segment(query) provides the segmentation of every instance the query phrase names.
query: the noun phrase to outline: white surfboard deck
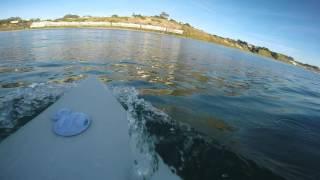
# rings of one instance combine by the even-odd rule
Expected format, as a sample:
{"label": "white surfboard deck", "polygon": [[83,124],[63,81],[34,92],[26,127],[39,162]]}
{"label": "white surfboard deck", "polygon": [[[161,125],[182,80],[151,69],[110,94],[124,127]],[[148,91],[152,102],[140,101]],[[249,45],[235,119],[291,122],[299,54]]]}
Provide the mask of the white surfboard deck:
{"label": "white surfboard deck", "polygon": [[[111,180],[131,179],[133,160],[129,144],[128,125],[126,112],[104,85],[95,78],[90,77],[68,92],[64,95],[55,103],[12,135],[2,141],[0,145],[0,179],[7,180],[34,180],[39,179],[43,180],[52,179],[75,179],[79,180],[84,179],[113,179]],[[53,123],[51,119],[54,113],[63,108],[68,108],[74,111],[83,112],[87,114],[91,117],[92,121],[90,126],[86,131],[79,135],[71,137],[64,137],[56,135],[52,129]]]}
{"label": "white surfboard deck", "polygon": [[[80,180],[105,179],[116,180],[135,180],[140,179],[133,175],[133,158],[129,143],[129,139],[127,113],[107,88],[94,77],[89,77],[76,87],[67,92],[55,103],[49,107],[43,112],[0,143],[0,179],[7,180],[60,180],[64,179],[73,180],[73,179]],[[86,113],[91,119],[91,124],[89,128],[79,135],[68,137],[57,136],[53,131],[53,125],[52,116],[62,108],[67,108],[73,111]],[[169,179],[176,180],[180,179],[178,176],[171,172],[169,167],[165,165],[160,157],[158,169],[150,179],[157,180]]]}

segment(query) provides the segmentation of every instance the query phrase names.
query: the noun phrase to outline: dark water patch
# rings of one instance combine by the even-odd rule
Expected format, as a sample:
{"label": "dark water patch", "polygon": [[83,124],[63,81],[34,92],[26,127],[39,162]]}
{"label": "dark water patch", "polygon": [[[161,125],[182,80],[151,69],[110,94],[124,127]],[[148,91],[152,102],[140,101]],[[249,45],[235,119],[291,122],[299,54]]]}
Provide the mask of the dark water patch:
{"label": "dark water patch", "polygon": [[54,61],[50,62],[47,62],[33,63],[34,66],[44,68],[51,68],[62,67],[72,64],[71,62],[65,61]]}
{"label": "dark water patch", "polygon": [[166,164],[175,168],[175,172],[181,177],[186,180],[211,179],[241,179],[245,180],[252,179],[254,180],[259,179],[284,179],[267,169],[259,167],[257,164],[234,153],[227,148],[228,147],[221,146],[213,140],[193,130],[186,130],[182,129],[174,123],[165,123],[157,121],[147,121],[146,125],[148,130],[151,135],[158,137],[155,146],[156,151],[160,154]]}
{"label": "dark water patch", "polygon": [[[267,127],[254,128],[250,129],[241,136],[243,145],[251,149],[243,154],[250,152],[249,157],[255,159],[265,166],[272,168],[276,172],[290,179],[318,179],[320,175],[317,169],[320,165],[320,163],[316,157],[320,157],[320,153],[316,150],[320,148],[320,144],[317,139],[320,135],[320,133],[316,130],[320,128],[318,121],[320,115],[307,116],[296,114],[291,114],[290,116],[286,115],[279,119],[273,121],[274,125]],[[269,151],[270,147],[277,147],[277,151]],[[308,168],[301,168],[303,167],[310,167]]]}
{"label": "dark water patch", "polygon": [[[259,162],[264,166],[269,167],[279,174],[290,179],[318,179],[320,175],[317,170],[320,164],[318,160],[312,157],[319,157],[320,153],[316,150],[320,148],[320,143],[315,143],[313,137],[314,135],[302,132],[291,126],[294,125],[289,125],[290,129],[284,130],[277,129],[271,128],[260,128],[250,129],[247,135],[243,135],[244,140],[243,138],[242,142],[251,149],[251,153],[248,155],[247,156],[254,159]],[[277,151],[269,151],[270,147],[277,147]],[[310,168],[301,168],[300,164],[301,165],[306,166]],[[252,149],[254,149],[256,153],[252,153]],[[296,166],[297,163],[300,166]]]}
{"label": "dark water patch", "polygon": [[119,64],[123,64],[134,65],[144,66],[144,64],[139,63],[135,62],[132,60],[123,60],[119,62]]}
{"label": "dark water patch", "polygon": [[23,82],[10,82],[6,83],[0,83],[0,88],[12,88],[25,87],[29,85],[31,83]]}

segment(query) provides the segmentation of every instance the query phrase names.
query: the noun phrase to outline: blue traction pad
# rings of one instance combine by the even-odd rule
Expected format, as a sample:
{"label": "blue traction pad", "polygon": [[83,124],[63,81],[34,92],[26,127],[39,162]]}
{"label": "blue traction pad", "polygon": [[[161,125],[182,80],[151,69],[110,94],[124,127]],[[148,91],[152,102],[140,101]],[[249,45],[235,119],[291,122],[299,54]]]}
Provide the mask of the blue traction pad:
{"label": "blue traction pad", "polygon": [[64,108],[57,111],[52,118],[54,123],[53,126],[53,131],[58,135],[67,137],[70,136],[74,136],[80,134],[86,130],[90,125],[91,121],[88,115],[84,113],[80,112],[73,112],[72,110],[65,108]]}

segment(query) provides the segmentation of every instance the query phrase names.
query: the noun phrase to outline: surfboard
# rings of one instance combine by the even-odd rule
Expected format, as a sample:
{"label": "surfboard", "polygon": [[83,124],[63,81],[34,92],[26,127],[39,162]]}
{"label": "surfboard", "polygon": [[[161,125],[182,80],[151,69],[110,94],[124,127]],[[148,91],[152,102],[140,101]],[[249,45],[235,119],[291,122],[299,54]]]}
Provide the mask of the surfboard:
{"label": "surfboard", "polygon": [[[139,180],[144,178],[137,175],[133,167],[134,160],[129,141],[127,113],[108,89],[106,85],[102,84],[97,78],[91,76],[83,81],[76,87],[65,93],[59,100],[49,107],[39,115],[17,131],[5,139],[0,144],[0,179],[9,180],[34,180],[71,179],[84,180],[99,179],[122,180]],[[149,178],[153,180],[159,180],[166,179],[177,180],[181,179],[168,168],[159,156],[158,166],[158,170]],[[75,112],[75,117],[81,117],[79,122],[87,122],[88,119],[90,124],[82,124],[76,128],[68,123],[56,121],[57,115],[61,117],[61,114],[70,113],[69,111]]]}
{"label": "surfboard", "polygon": [[[43,180],[50,179],[112,179],[116,180],[127,179],[131,179],[133,159],[129,145],[129,140],[127,116],[126,112],[113,96],[106,86],[101,83],[94,77],[89,77],[76,87],[67,92],[56,102],[39,115],[17,131],[2,141],[0,145],[0,179],[8,180],[12,179],[17,180],[39,179]],[[90,127],[83,132],[75,136],[66,137],[60,136],[53,132],[52,128],[53,124],[52,117],[60,108],[68,108],[74,111],[85,113],[89,116],[91,120]]]}

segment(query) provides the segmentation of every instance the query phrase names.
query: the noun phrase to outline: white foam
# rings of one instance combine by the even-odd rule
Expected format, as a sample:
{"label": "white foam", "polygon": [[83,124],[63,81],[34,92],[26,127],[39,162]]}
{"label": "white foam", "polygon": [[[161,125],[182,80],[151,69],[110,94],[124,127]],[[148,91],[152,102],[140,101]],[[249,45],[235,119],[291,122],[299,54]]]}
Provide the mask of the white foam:
{"label": "white foam", "polygon": [[65,90],[71,87],[75,86],[75,84],[66,84],[40,83],[32,83],[29,87],[17,89],[16,91],[10,92],[3,97],[0,103],[0,128],[13,128],[16,124],[18,119],[23,117],[30,116],[34,115],[34,113],[56,101]]}
{"label": "white foam", "polygon": [[[135,179],[181,179],[171,172],[169,167],[165,165],[161,158],[156,152],[154,145],[155,139],[148,135],[146,127],[146,121],[150,120],[154,120],[169,121],[169,116],[165,113],[156,108],[150,103],[139,97],[139,93],[135,88],[131,87],[111,87],[114,94],[118,99],[127,109],[127,113],[129,123],[130,143],[134,157],[135,161],[134,168],[134,175]],[[162,117],[160,118],[152,118],[154,117]],[[141,114],[142,111],[146,113]]]}

